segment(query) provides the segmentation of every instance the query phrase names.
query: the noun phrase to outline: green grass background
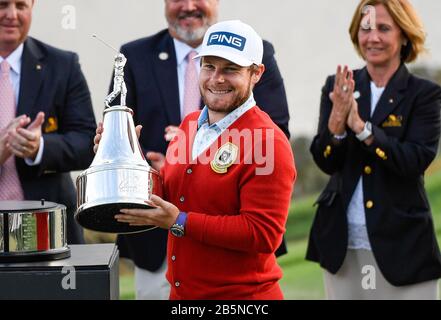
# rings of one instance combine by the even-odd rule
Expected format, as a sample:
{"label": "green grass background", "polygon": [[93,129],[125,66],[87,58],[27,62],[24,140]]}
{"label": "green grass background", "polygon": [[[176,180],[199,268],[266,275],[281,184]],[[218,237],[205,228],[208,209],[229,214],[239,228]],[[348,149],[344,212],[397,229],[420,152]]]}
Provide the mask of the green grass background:
{"label": "green grass background", "polygon": [[[288,254],[278,259],[278,262],[283,269],[284,275],[281,281],[281,285],[286,299],[325,299],[322,272],[318,264],[309,262],[304,259],[306,250],[308,233],[314,216],[315,210],[313,203],[316,197],[316,195],[302,199],[294,199],[290,209],[287,225],[286,237],[288,244]],[[441,246],[441,159],[437,159],[428,170],[426,174],[426,187],[433,214],[438,241]],[[120,277],[120,299],[134,299],[134,287],[133,274],[129,271],[123,271]]]}

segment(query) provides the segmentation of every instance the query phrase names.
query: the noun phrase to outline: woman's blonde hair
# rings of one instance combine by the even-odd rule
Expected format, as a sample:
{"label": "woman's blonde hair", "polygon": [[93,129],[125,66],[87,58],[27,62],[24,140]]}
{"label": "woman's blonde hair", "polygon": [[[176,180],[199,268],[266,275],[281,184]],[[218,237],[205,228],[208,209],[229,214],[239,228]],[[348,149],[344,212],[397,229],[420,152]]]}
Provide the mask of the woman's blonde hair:
{"label": "woman's blonde hair", "polygon": [[358,35],[361,22],[364,15],[364,8],[369,5],[373,6],[378,5],[383,5],[396,23],[400,28],[403,33],[403,36],[408,40],[407,44],[403,46],[401,53],[401,61],[406,63],[414,61],[418,56],[418,55],[426,50],[424,46],[426,35],[422,22],[413,6],[412,6],[408,0],[362,0],[357,7],[352,20],[349,30],[350,36],[356,50],[361,57],[364,58],[362,54],[358,40]]}

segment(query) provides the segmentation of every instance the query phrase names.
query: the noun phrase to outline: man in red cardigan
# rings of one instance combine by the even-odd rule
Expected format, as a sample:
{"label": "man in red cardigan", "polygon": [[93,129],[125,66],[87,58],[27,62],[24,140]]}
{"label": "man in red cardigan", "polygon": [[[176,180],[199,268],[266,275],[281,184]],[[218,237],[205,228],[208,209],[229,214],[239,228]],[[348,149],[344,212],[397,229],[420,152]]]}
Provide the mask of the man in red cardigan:
{"label": "man in red cardigan", "polygon": [[[283,133],[255,103],[252,93],[253,86],[260,80],[265,68],[262,63],[263,47],[261,38],[251,27],[239,21],[226,21],[214,25],[208,29],[199,55],[202,59],[199,81],[200,90],[206,106],[203,110],[189,114],[182,123],[178,134],[170,144],[165,158],[153,153],[147,155],[155,167],[160,168],[164,182],[165,200],[153,195],[150,200],[159,208],[147,210],[128,209],[115,216],[118,221],[136,225],[155,225],[169,230],[167,261],[167,278],[171,285],[170,299],[282,299],[283,295],[278,282],[282,276],[282,269],[278,266],[274,252],[282,241],[296,172],[290,144]],[[95,142],[99,142],[100,128]]]}

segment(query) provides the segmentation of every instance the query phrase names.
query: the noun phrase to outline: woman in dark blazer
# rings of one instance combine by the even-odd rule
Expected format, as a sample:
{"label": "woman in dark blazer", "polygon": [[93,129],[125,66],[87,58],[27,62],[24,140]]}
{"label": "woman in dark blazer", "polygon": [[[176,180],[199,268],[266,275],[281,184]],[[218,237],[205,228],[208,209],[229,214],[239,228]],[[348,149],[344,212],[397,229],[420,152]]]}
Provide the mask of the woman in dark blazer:
{"label": "woman in dark blazer", "polygon": [[312,156],[320,169],[332,177],[317,201],[317,211],[310,235],[307,259],[318,262],[323,267],[327,298],[335,299],[437,299],[437,280],[441,275],[441,258],[435,234],[430,208],[424,187],[424,172],[436,156],[440,134],[441,88],[436,84],[416,77],[409,72],[404,63],[413,62],[424,49],[425,35],[421,22],[408,0],[361,0],[355,12],[350,29],[351,39],[358,53],[366,61],[366,67],[360,70],[351,71],[348,67],[338,67],[336,75],[328,78],[322,92],[319,126],[311,147]]}

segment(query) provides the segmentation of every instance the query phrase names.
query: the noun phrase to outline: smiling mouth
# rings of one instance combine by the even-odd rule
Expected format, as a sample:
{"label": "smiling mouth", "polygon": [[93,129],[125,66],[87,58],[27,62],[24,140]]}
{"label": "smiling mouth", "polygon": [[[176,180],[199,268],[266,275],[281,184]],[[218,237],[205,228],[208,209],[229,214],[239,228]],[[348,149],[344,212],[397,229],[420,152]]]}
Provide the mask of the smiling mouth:
{"label": "smiling mouth", "polygon": [[227,94],[233,91],[229,89],[230,90],[219,90],[209,89],[209,90],[212,94],[219,95]]}
{"label": "smiling mouth", "polygon": [[195,11],[197,12],[186,13],[179,15],[178,18],[179,20],[194,19],[201,19],[205,16],[199,11]]}
{"label": "smiling mouth", "polygon": [[367,48],[367,51],[372,52],[380,52],[384,50],[381,48]]}

